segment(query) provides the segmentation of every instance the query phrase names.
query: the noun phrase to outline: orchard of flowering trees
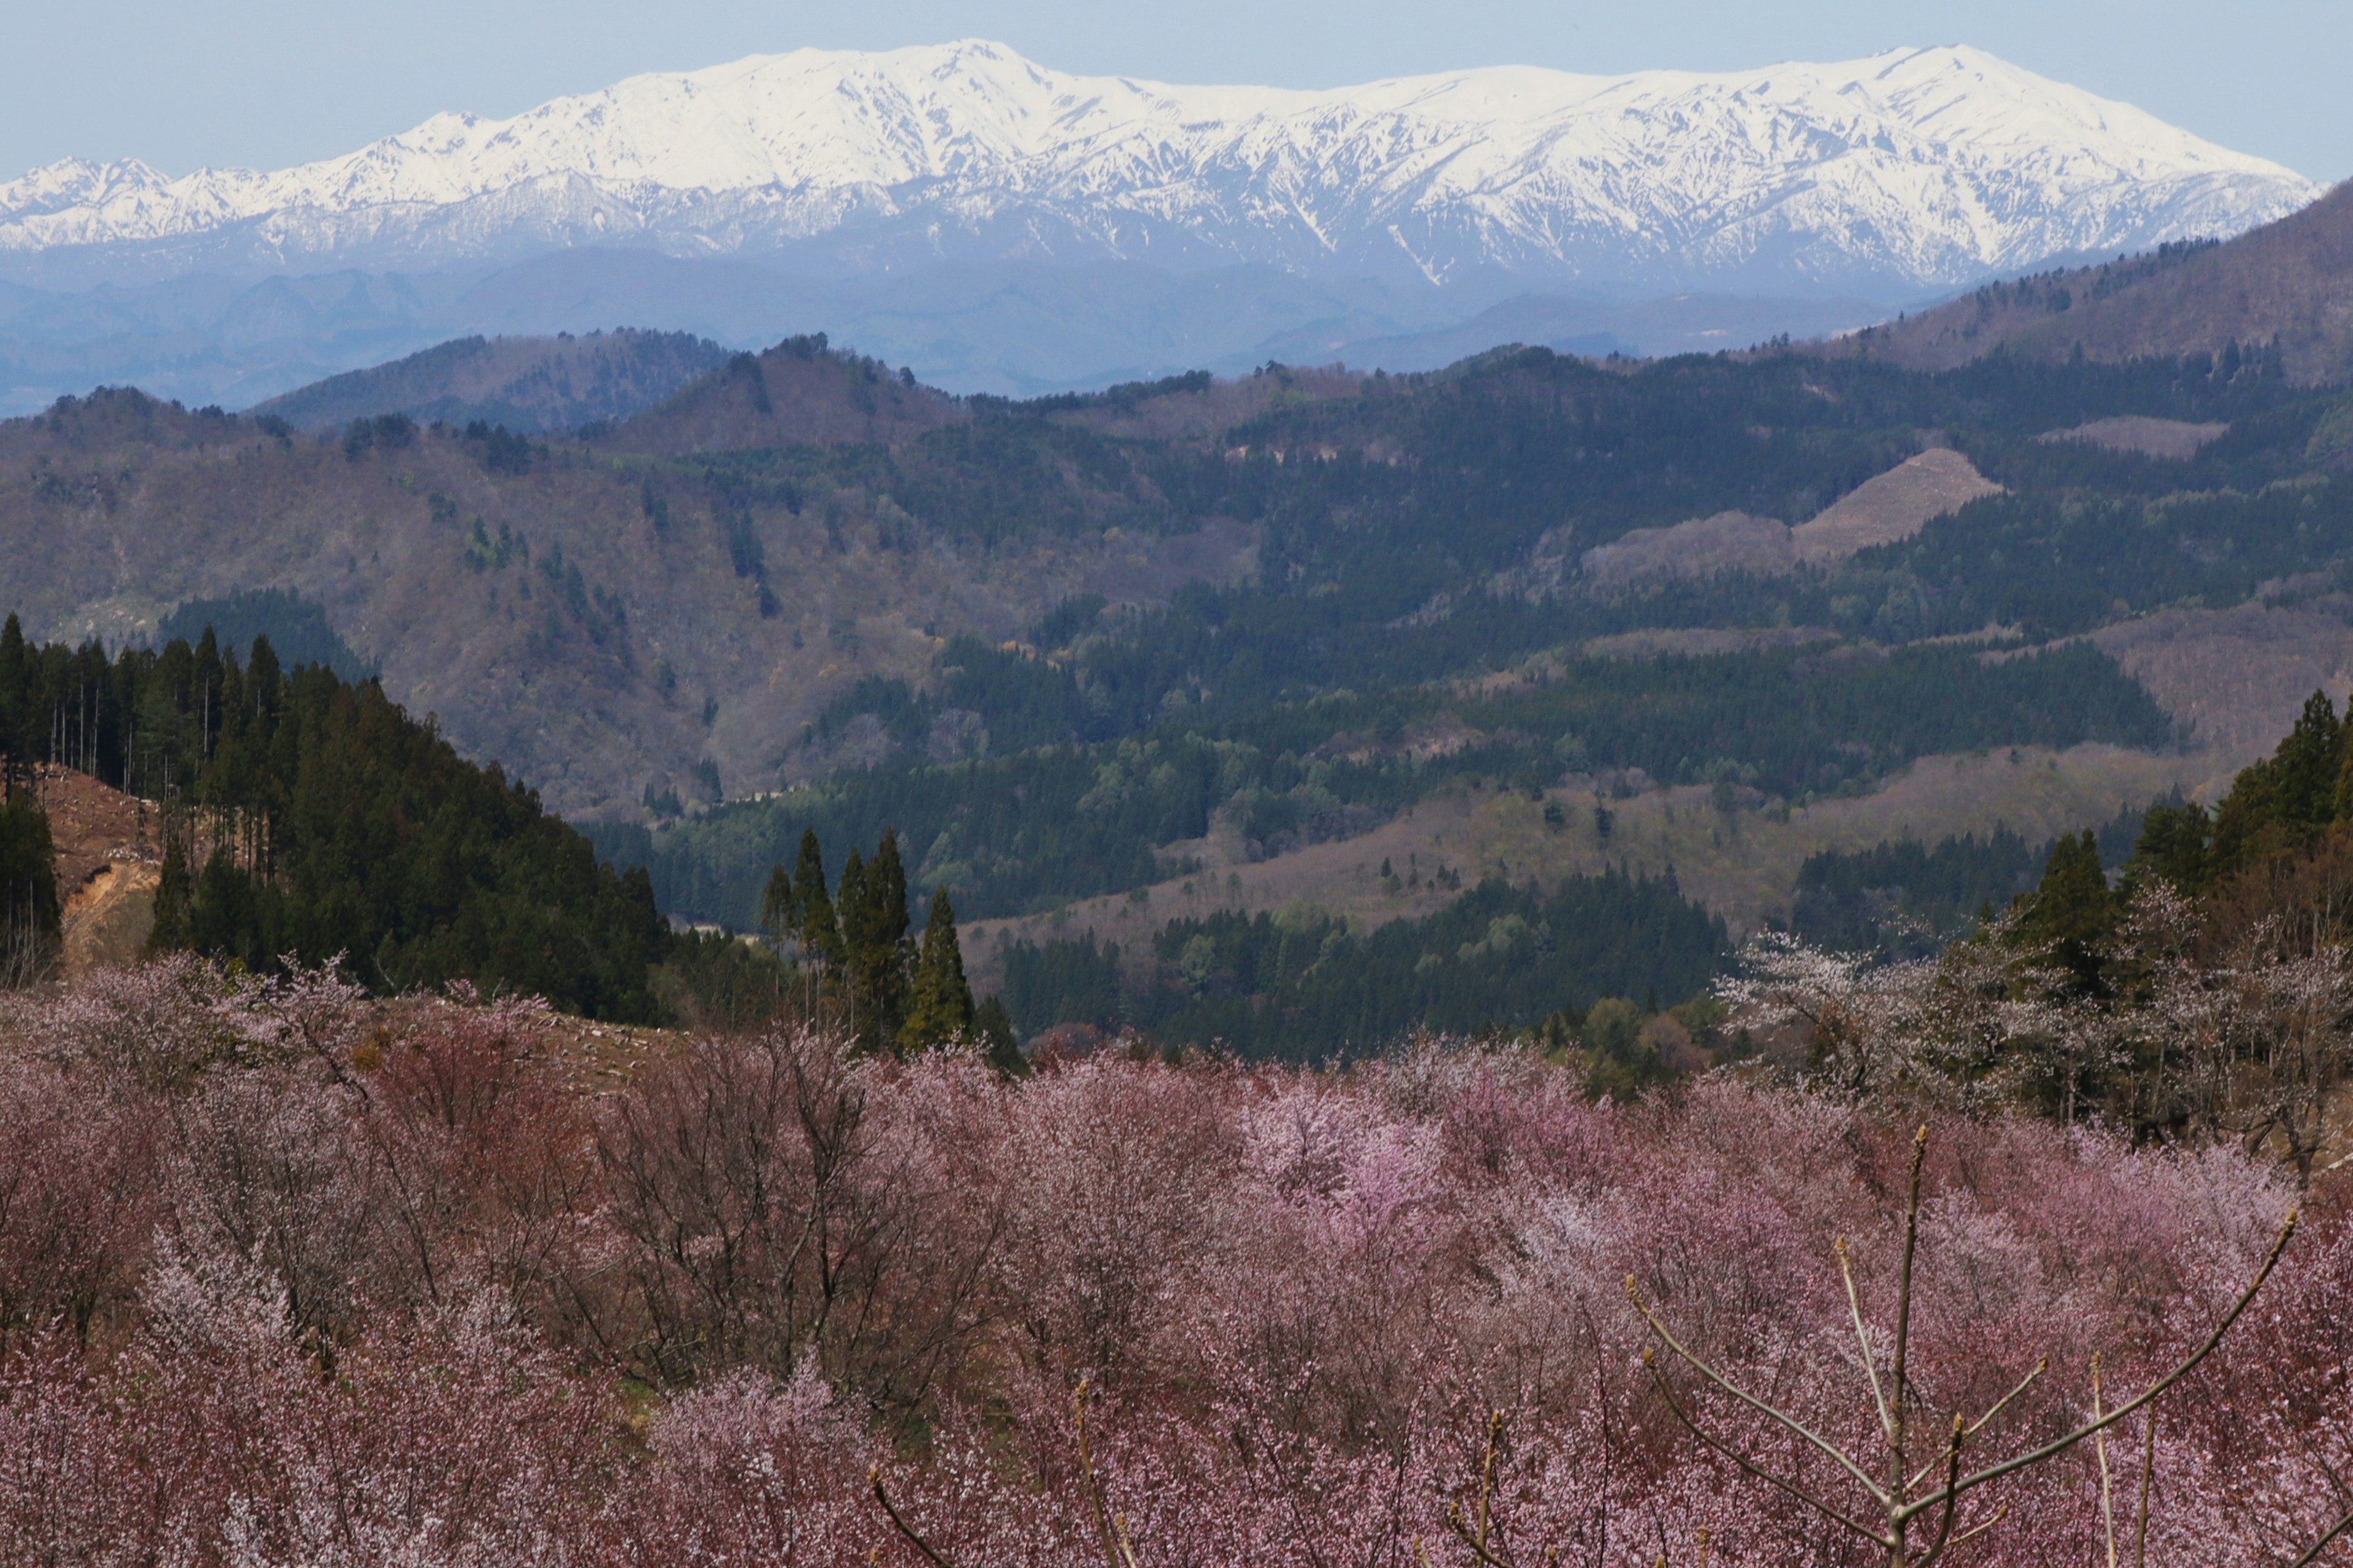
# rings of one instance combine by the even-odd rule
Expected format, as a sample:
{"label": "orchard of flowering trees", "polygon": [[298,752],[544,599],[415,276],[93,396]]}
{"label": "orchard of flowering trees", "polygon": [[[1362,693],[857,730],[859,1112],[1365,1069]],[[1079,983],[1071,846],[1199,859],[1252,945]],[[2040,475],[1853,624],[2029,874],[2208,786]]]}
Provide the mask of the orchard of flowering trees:
{"label": "orchard of flowering trees", "polygon": [[[0,1563],[956,1565],[1601,1565],[1952,1563],[2254,1566],[2296,1563],[2353,1505],[2353,1180],[2203,1141],[2146,1144],[2038,1117],[1711,1073],[1631,1105],[1589,1100],[1576,1075],[1525,1050],[1443,1044],[1335,1073],[1109,1052],[1008,1079],[973,1054],[860,1055],[820,1032],[599,1040],[533,1004],[450,994],[376,1002],[326,970],[257,979],[183,956],[10,1004],[0,1042]],[[1974,1471],[2062,1441],[2179,1367],[2217,1342],[2153,1403],[2042,1460],[1921,1512],[1904,1558],[1855,1533],[1877,1487],[1932,1500],[1948,1468]],[[1831,1454],[1883,1452],[1892,1409],[1915,1435],[1905,1464],[1847,1472]],[[1868,1020],[1894,1005],[1850,985],[1841,1016]]]}

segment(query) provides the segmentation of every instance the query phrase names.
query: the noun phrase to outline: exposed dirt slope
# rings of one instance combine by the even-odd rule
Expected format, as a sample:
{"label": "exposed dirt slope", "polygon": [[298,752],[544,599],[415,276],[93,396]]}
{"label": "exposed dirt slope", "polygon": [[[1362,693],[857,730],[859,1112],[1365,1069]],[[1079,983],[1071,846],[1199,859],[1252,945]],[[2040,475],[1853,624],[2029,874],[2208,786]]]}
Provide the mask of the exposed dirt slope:
{"label": "exposed dirt slope", "polygon": [[36,781],[39,798],[49,820],[63,920],[62,967],[69,980],[103,964],[134,962],[142,951],[153,924],[153,896],[161,873],[153,835],[156,823],[154,805],[111,787],[90,774],[47,766]]}
{"label": "exposed dirt slope", "polygon": [[2037,439],[2045,442],[2080,442],[2110,450],[2168,459],[2185,459],[2194,456],[2200,448],[2228,432],[2229,425],[2218,422],[2197,423],[2144,416],[2122,416],[2094,420],[2077,426],[2046,432]]}
{"label": "exposed dirt slope", "polygon": [[1957,510],[1971,501],[2002,492],[2002,487],[1984,478],[1963,454],[1947,447],[1932,447],[1869,479],[1791,531],[1799,558],[1812,563],[1831,563],[1871,547],[1894,542],[1917,533],[1928,521]]}
{"label": "exposed dirt slope", "polygon": [[1778,520],[1732,510],[1662,528],[1635,529],[1616,541],[1586,552],[1580,564],[1597,587],[1614,589],[1672,577],[1700,578],[1729,571],[1772,576],[1792,571],[1801,563],[1827,566],[1863,550],[1910,537],[1933,520],[2003,489],[1980,474],[1965,455],[1939,447],[1915,455],[1886,472],[1874,476],[1794,530]]}

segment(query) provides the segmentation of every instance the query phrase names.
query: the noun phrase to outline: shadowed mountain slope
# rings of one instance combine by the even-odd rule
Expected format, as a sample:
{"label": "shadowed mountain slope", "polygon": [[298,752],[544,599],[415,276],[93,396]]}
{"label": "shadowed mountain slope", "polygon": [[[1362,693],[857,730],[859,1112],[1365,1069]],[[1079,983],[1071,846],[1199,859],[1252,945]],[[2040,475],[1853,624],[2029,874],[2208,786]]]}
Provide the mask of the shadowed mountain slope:
{"label": "shadowed mountain slope", "polygon": [[259,404],[247,412],[279,417],[300,428],[316,428],[392,413],[405,414],[420,422],[504,424],[511,431],[532,434],[627,418],[654,405],[726,362],[727,351],[691,333],[623,330],[581,336],[461,338],[374,368],[336,375]]}
{"label": "shadowed mountain slope", "polygon": [[675,458],[692,453],[802,445],[891,445],[963,419],[963,410],[953,399],[872,360],[829,352],[824,333],[792,338],[760,354],[742,353],[643,415],[610,430],[585,432],[601,449]]}
{"label": "shadowed mountain slope", "polygon": [[1913,369],[1944,370],[1997,352],[2050,363],[2080,356],[2098,363],[2189,355],[2235,356],[2258,347],[2275,352],[2288,378],[2306,384],[2339,383],[2353,375],[2353,181],[2297,213],[2220,245],[2186,245],[2100,265],[1986,286],[1936,309],[1858,331],[1828,346],[1824,352],[1869,355]]}

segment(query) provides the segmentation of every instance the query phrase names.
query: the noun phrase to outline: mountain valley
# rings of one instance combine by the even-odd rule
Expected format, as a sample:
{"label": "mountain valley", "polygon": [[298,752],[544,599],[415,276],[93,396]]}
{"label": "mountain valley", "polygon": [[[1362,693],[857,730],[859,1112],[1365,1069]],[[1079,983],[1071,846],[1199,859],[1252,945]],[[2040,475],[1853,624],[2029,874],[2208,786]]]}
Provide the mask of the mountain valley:
{"label": "mountain valley", "polygon": [[[1258,1029],[1217,984],[1183,1001],[1182,954],[1329,941],[1338,973],[1420,942],[1428,980],[1342,1028],[1466,1005],[1525,926],[1621,984],[1704,971],[1741,934],[1791,919],[1809,879],[1862,883],[1892,934],[1911,894],[1869,883],[1883,839],[1973,864],[1988,889],[2052,836],[2216,789],[2284,732],[2309,691],[2353,686],[2353,447],[2326,323],[2350,271],[2328,247],[2341,196],[2224,245],[2179,247],[2074,275],[2083,302],[2056,311],[2047,274],[1845,338],[1646,363],[1508,346],[1413,374],[1266,364],[1018,400],[952,393],[816,333],[733,354],[708,339],[646,332],[470,339],[302,389],[243,416],[107,389],[0,426],[0,538],[12,546],[11,599],[33,637],[136,642],[218,622],[365,673],[470,755],[511,769],[649,884],[673,919],[748,927],[805,828],[836,849],[896,830],[913,885],[952,889],[983,984],[1019,998],[1025,1032],[1147,1006],[1170,1028]],[[2236,334],[2213,350],[2204,317],[2181,321],[2186,358],[2119,329],[2054,354],[2048,322],[2099,324],[2186,278],[2275,279],[2208,292]],[[1662,945],[1600,957],[1591,922],[1614,919]],[[1523,300],[1491,321],[1575,325]]]}

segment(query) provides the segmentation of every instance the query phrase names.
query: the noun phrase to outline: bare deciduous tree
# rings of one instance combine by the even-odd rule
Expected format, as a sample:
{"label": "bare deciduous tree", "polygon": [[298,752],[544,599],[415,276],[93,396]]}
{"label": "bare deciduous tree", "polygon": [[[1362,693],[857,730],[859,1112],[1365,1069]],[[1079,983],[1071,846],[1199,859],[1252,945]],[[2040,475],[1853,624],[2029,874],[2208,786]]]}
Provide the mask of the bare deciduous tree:
{"label": "bare deciduous tree", "polygon": [[[1659,1342],[1710,1387],[1776,1426],[1845,1475],[1865,1500],[1862,1506],[1841,1502],[1797,1479],[1773,1472],[1732,1439],[1715,1435],[1675,1389],[1649,1345],[1642,1360],[1661,1397],[1679,1422],[1711,1451],[1883,1552],[1889,1568],[1927,1568],[1952,1548],[1990,1529],[2000,1512],[1963,1524],[1961,1500],[1980,1489],[2055,1458],[2152,1404],[2214,1352],[2272,1274],[2297,1224],[2292,1209],[2251,1280],[2200,1343],[2132,1398],[2110,1409],[2101,1409],[2095,1363],[2092,1417],[2056,1437],[1977,1468],[1964,1463],[1968,1445],[2048,1368],[2047,1356],[2006,1394],[1977,1416],[1932,1411],[1909,1376],[1910,1331],[1923,1167],[1929,1134],[1923,1125],[1914,1141],[1903,1226],[1890,1356],[1883,1377],[1841,1237],[1834,1247],[1883,1450],[1875,1475],[1864,1457],[1848,1452],[1782,1406],[1752,1393],[1682,1342],[1644,1300],[1633,1277],[1626,1279],[1627,1295]],[[1919,1441],[1923,1427],[1936,1415],[1946,1415],[1941,1440]],[[2105,1492],[2105,1443],[2100,1452]]]}

